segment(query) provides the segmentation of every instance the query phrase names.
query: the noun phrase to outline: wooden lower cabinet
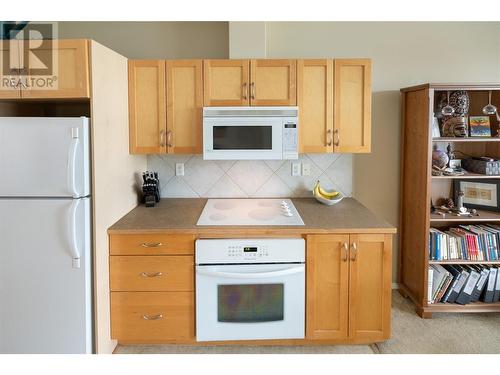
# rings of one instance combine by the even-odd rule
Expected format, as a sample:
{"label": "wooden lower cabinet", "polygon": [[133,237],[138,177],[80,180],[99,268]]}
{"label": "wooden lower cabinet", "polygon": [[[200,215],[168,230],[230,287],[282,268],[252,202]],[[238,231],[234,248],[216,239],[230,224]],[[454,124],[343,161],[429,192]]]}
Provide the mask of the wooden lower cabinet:
{"label": "wooden lower cabinet", "polygon": [[390,338],[392,253],[392,236],[387,234],[356,234],[352,235],[315,235],[307,236],[307,257],[306,261],[307,271],[306,339],[315,340],[325,340],[344,339],[355,342],[381,341]]}
{"label": "wooden lower cabinet", "polygon": [[195,338],[194,292],[111,292],[111,338],[123,341],[190,340]]}

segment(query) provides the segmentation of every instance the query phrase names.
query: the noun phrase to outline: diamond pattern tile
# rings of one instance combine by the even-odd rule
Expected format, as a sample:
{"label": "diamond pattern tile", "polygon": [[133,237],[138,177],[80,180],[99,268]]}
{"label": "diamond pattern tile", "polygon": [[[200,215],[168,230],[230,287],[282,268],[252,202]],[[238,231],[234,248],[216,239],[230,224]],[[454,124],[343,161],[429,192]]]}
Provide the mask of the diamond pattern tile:
{"label": "diamond pattern tile", "polygon": [[[219,198],[272,197],[310,197],[312,189],[319,178],[325,189],[333,189],[341,191],[346,196],[352,195],[352,170],[353,158],[351,154],[301,154],[298,161],[206,161],[202,159],[202,155],[148,155],[148,171],[158,171],[162,188],[161,197],[215,197]],[[310,176],[291,176],[291,162],[309,163],[311,171]],[[175,165],[178,161],[185,163],[185,176],[175,177]]]}

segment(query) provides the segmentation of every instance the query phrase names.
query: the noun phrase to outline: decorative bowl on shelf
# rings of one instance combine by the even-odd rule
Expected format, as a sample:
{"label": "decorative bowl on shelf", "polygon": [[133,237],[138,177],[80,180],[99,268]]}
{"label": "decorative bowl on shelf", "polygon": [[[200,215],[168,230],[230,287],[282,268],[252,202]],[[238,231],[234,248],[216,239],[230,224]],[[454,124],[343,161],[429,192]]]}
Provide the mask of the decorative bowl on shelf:
{"label": "decorative bowl on shelf", "polygon": [[333,205],[340,202],[344,197],[342,193],[337,191],[329,191],[322,188],[320,184],[320,181],[318,180],[312,192],[313,196],[320,202],[326,205]]}

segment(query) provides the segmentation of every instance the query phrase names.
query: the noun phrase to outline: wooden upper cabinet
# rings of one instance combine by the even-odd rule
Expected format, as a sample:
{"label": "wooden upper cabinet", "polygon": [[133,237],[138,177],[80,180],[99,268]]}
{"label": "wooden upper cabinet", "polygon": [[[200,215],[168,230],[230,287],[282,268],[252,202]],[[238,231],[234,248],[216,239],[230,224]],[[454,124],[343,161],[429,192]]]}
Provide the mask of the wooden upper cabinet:
{"label": "wooden upper cabinet", "polygon": [[309,235],[307,239],[307,288],[306,315],[307,319],[306,330],[306,339],[337,339],[348,338],[348,272],[349,268],[348,257],[349,235]]}
{"label": "wooden upper cabinet", "polygon": [[204,106],[249,106],[249,60],[204,60]]}
{"label": "wooden upper cabinet", "polygon": [[129,151],[133,154],[157,154],[166,152],[166,97],[165,60],[129,60],[129,114],[130,146]]}
{"label": "wooden upper cabinet", "polygon": [[54,79],[54,85],[53,89],[44,89],[37,86],[35,81],[37,77],[36,71],[33,67],[27,68],[28,88],[23,88],[21,94],[22,98],[53,99],[66,98],[70,99],[85,98],[90,98],[89,69],[89,49],[87,40],[57,40],[54,46],[48,43],[47,47],[42,46],[36,49],[37,56],[42,57],[51,54],[56,47],[56,54],[53,67],[54,67],[54,75],[46,79]]}
{"label": "wooden upper cabinet", "polygon": [[166,138],[168,153],[186,153],[190,154],[197,153],[202,153],[202,133],[203,83],[202,64],[202,60],[172,60],[166,62],[167,81],[167,133]]}
{"label": "wooden upper cabinet", "polygon": [[252,106],[295,106],[297,102],[296,99],[296,60],[288,59],[261,59],[257,60],[251,60],[250,68],[250,101]]}
{"label": "wooden upper cabinet", "polygon": [[350,287],[349,294],[350,317],[349,330],[350,337],[356,339],[370,339],[376,341],[388,339],[390,335],[391,309],[392,236],[387,234],[359,234],[350,236],[350,278],[349,283]]}
{"label": "wooden upper cabinet", "polygon": [[367,59],[338,59],[334,61],[334,152],[359,153],[370,152],[371,148],[371,60]]}
{"label": "wooden upper cabinet", "polygon": [[304,153],[333,152],[333,61],[328,59],[297,60],[297,101],[299,109],[299,152]]}
{"label": "wooden upper cabinet", "polygon": [[14,40],[0,40],[0,99],[19,99],[21,96],[21,90],[18,84],[19,80],[19,69],[15,68],[20,66],[20,62],[19,57],[20,47],[18,42]]}

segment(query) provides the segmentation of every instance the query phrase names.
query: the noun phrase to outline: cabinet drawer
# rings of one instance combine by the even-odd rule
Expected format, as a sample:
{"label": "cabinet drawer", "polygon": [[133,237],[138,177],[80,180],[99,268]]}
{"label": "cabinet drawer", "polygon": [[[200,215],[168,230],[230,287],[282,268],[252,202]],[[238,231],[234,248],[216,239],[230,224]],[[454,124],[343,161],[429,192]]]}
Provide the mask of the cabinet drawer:
{"label": "cabinet drawer", "polygon": [[149,340],[178,340],[194,339],[195,335],[194,298],[194,292],[111,292],[111,335],[113,339],[138,341]]}
{"label": "cabinet drawer", "polygon": [[110,287],[111,291],[194,291],[194,256],[110,256]]}
{"label": "cabinet drawer", "polygon": [[176,235],[154,234],[129,234],[125,235],[110,235],[110,255],[186,255],[194,254],[194,235]]}

